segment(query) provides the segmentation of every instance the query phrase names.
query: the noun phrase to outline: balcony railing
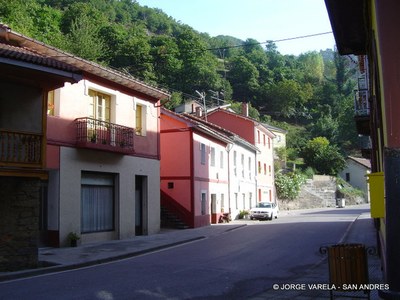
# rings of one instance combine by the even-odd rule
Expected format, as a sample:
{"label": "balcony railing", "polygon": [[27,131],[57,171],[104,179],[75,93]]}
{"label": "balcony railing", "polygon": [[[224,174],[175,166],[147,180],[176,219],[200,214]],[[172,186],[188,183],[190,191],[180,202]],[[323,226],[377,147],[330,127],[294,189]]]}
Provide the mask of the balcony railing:
{"label": "balcony railing", "polygon": [[364,89],[366,90],[356,90],[355,93],[355,115],[358,116],[369,116],[370,112],[370,107],[368,99],[368,90]]}
{"label": "balcony railing", "polygon": [[42,161],[42,135],[38,134],[22,132],[18,132],[3,130],[0,129],[0,165],[7,166],[35,167],[33,168],[41,167]]}
{"label": "balcony railing", "polygon": [[86,117],[76,119],[75,122],[77,130],[77,145],[81,147],[124,153],[133,153],[134,149],[134,134],[135,132],[133,128],[127,127],[96,119]]}

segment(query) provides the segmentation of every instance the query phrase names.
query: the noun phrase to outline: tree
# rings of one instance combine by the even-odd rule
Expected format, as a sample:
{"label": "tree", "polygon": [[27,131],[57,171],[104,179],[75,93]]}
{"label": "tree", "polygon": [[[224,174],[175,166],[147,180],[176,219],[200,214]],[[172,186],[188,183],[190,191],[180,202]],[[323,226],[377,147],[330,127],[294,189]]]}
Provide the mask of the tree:
{"label": "tree", "polygon": [[176,85],[176,89],[186,93],[192,93],[196,90],[201,90],[206,91],[210,89],[213,90],[220,90],[222,86],[221,76],[217,72],[218,65],[217,58],[208,51],[206,51],[208,45],[205,42],[194,30],[187,26],[183,26],[181,30],[176,37],[176,41],[179,51],[178,59],[182,62],[182,67],[175,81]]}
{"label": "tree", "polygon": [[72,21],[70,31],[67,36],[66,50],[80,57],[93,61],[99,61],[103,54],[105,50],[104,43],[100,40],[98,35],[99,29],[87,16],[84,15]]}
{"label": "tree", "polygon": [[277,116],[282,116],[286,118],[290,118],[294,117],[296,118],[304,116],[306,112],[305,107],[312,95],[312,88],[309,84],[302,86],[296,80],[284,80],[268,85],[263,86],[261,98],[265,100],[265,104],[269,114]]}
{"label": "tree", "polygon": [[169,100],[164,106],[166,108],[172,110],[176,107],[183,103],[183,101],[182,94],[177,92],[173,92]]}
{"label": "tree", "polygon": [[323,81],[324,68],[324,64],[322,56],[318,53],[314,51],[315,52],[309,52],[299,55],[298,60],[299,66],[302,71],[304,81],[310,83],[315,84],[319,84]]}
{"label": "tree", "polygon": [[340,171],[345,167],[345,159],[340,153],[337,147],[333,145],[331,145],[327,138],[323,137],[317,137],[313,139],[308,141],[305,147],[302,152],[302,156],[306,165],[316,170],[318,174],[322,174],[335,176]]}
{"label": "tree", "polygon": [[176,80],[183,66],[183,61],[179,59],[179,49],[175,39],[171,37],[164,35],[158,35],[151,37],[150,43],[151,47],[150,54],[152,55],[153,61],[154,71],[157,79],[157,83],[168,86],[172,88],[177,88]]}
{"label": "tree", "polygon": [[246,57],[242,56],[237,56],[232,59],[229,64],[230,66],[229,71],[228,78],[233,88],[233,99],[240,101],[248,101],[255,102],[255,95],[259,87],[259,73],[257,69]]}

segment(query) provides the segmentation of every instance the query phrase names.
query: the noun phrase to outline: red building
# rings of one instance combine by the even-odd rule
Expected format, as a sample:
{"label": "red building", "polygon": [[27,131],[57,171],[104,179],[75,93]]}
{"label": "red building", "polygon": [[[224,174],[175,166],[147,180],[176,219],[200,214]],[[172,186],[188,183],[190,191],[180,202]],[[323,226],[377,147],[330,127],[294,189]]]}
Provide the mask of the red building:
{"label": "red building", "polygon": [[257,191],[257,201],[268,201],[275,202],[274,171],[273,140],[275,135],[259,122],[257,120],[253,119],[248,116],[248,109],[245,103],[243,106],[243,114],[241,115],[225,109],[217,109],[207,113],[207,120],[212,123],[216,124],[233,132],[259,149],[256,158],[257,173],[256,177]]}

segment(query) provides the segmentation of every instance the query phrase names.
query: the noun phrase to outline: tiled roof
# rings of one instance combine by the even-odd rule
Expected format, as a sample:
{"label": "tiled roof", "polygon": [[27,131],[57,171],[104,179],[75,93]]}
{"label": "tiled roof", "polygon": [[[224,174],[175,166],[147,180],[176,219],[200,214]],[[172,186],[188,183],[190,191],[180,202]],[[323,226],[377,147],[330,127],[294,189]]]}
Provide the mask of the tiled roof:
{"label": "tiled roof", "polygon": [[208,116],[217,112],[221,112],[246,120],[251,122],[255,125],[261,125],[268,133],[272,138],[275,137],[275,134],[268,129],[264,124],[257,120],[253,118],[238,114],[230,110],[224,108],[220,108],[220,107],[208,113]]}
{"label": "tiled roof", "polygon": [[49,67],[65,71],[74,73],[79,71],[79,69],[69,65],[50,58],[44,56],[29,50],[25,48],[12,46],[4,43],[0,40],[0,57],[30,63],[37,65]]}
{"label": "tiled roof", "polygon": [[206,121],[193,115],[185,113],[183,115],[195,121],[203,124],[217,131],[221,134],[226,136],[234,141],[238,142],[253,150],[258,151],[260,150],[255,146],[244,139],[242,138],[238,135],[220,126],[211,122]]}
{"label": "tiled roof", "polygon": [[210,122],[208,122],[203,119],[187,113],[176,113],[162,107],[161,113],[169,115],[186,122],[191,124],[193,127],[198,129],[225,142],[232,143],[239,143],[250,149],[254,151],[259,151],[259,149],[236,134],[220,126]]}
{"label": "tiled roof", "polygon": [[370,169],[371,167],[371,163],[369,159],[354,157],[350,156],[347,158],[365,167]]}
{"label": "tiled roof", "polygon": [[[7,26],[0,23],[0,43],[12,45],[18,48],[26,50],[37,55],[43,59],[45,58],[50,61],[43,60],[41,63],[53,61],[60,63],[59,66],[68,65],[74,68],[78,69],[86,74],[96,76],[134,91],[142,93],[158,100],[169,98],[170,94],[166,91],[143,82],[130,75],[121,72],[84,59],[76,56],[18,33],[14,32]],[[23,58],[28,60],[27,53],[20,52]]]}

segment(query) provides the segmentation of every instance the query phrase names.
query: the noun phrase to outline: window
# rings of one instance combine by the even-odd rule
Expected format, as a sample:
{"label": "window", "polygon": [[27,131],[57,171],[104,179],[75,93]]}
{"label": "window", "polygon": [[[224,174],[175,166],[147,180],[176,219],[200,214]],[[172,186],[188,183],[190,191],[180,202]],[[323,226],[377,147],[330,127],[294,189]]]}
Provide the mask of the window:
{"label": "window", "polygon": [[244,165],[244,154],[241,154],[241,164],[242,176],[244,179],[245,175],[244,168],[245,170]]}
{"label": "window", "polygon": [[263,135],[263,144],[265,147],[266,143],[266,137],[264,133]]}
{"label": "window", "polygon": [[222,214],[224,211],[225,203],[224,198],[224,194],[221,194],[221,210]]}
{"label": "window", "polygon": [[201,143],[200,145],[201,157],[201,164],[204,165],[206,164],[206,149],[205,144]]}
{"label": "window", "polygon": [[270,164],[269,166],[269,174],[271,177],[272,173],[272,171],[271,173],[272,169]]}
{"label": "window", "polygon": [[144,105],[139,104],[135,104],[135,131],[136,135],[143,136],[147,135],[146,134],[146,106]]}
{"label": "window", "polygon": [[248,159],[248,167],[249,175],[249,179],[252,179],[252,170],[251,172],[252,168],[252,160],[250,156]]}
{"label": "window", "polygon": [[261,163],[262,162],[258,161],[258,172],[260,175],[261,171]]}
{"label": "window", "polygon": [[264,175],[268,174],[267,173],[267,170],[265,162],[264,164]]}
{"label": "window", "polygon": [[237,176],[237,153],[235,150],[233,153],[233,159],[234,171],[234,175]]}
{"label": "window", "polygon": [[91,98],[91,100],[89,104],[89,117],[95,119],[103,121],[110,122],[110,112],[111,98],[110,96],[93,90],[89,90],[89,95]]}
{"label": "window", "polygon": [[215,194],[211,194],[211,213],[213,214],[217,213],[217,195]]}
{"label": "window", "polygon": [[55,91],[53,90],[48,92],[48,96],[47,113],[49,115],[54,116],[54,99]]}
{"label": "window", "polygon": [[214,166],[215,168],[215,148],[213,147],[211,147],[211,151],[210,156],[211,154],[210,163],[213,168]]}
{"label": "window", "polygon": [[271,139],[272,138],[268,137],[268,149],[271,149]]}
{"label": "window", "polygon": [[239,209],[238,204],[238,193],[236,193],[234,194],[235,200],[235,205],[236,209]]}
{"label": "window", "polygon": [[260,131],[257,130],[257,141],[259,145],[260,143]]}
{"label": "window", "polygon": [[102,173],[96,173],[82,172],[81,183],[81,233],[109,231],[114,229],[114,207],[115,203],[114,196],[115,198],[114,188],[115,184],[114,175]]}
{"label": "window", "polygon": [[206,213],[206,192],[201,192],[201,215],[205,215]]}
{"label": "window", "polygon": [[222,151],[220,151],[220,168],[223,169],[224,167],[224,152]]}

